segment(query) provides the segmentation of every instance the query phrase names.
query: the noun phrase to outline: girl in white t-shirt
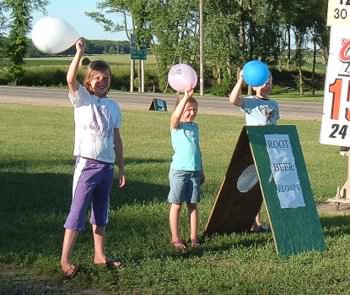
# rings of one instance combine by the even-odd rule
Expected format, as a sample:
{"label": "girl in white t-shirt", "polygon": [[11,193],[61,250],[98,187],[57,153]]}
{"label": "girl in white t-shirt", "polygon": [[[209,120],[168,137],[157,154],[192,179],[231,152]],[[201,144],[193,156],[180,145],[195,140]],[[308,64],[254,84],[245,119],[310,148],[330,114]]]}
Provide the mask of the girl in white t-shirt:
{"label": "girl in white t-shirt", "polygon": [[[254,126],[275,125],[280,118],[279,113],[279,107],[277,101],[270,99],[269,97],[272,87],[272,78],[271,74],[266,82],[262,85],[258,87],[253,87],[254,92],[255,90],[255,95],[245,97],[241,95],[241,91],[243,84],[243,75],[241,71],[237,82],[229,96],[229,101],[234,105],[240,107],[245,114],[245,120],[247,126]],[[258,213],[255,218],[253,225],[251,229],[254,232],[264,232],[269,231],[269,228],[260,222],[260,213]]]}
{"label": "girl in white t-shirt", "polygon": [[108,221],[109,198],[112,186],[114,163],[118,165],[119,175],[119,186],[124,187],[126,183],[124,169],[123,146],[119,130],[121,123],[121,112],[118,104],[107,97],[111,81],[111,69],[104,61],[94,61],[88,66],[83,87],[77,80],[77,75],[81,59],[85,50],[85,42],[82,38],[76,42],[76,53],[67,72],[67,82],[69,90],[69,98],[74,108],[75,134],[74,155],[76,159],[76,164],[73,181],[73,197],[69,214],[64,225],[65,229],[61,258],[61,267],[66,279],[74,276],[78,270],[77,266],[71,263],[70,258],[79,232],[84,230],[86,208],[91,205],[91,213],[90,222],[92,226],[94,245],[94,264],[101,265],[111,268],[118,268],[122,266],[121,262],[106,256],[104,251],[105,237],[105,228]]}

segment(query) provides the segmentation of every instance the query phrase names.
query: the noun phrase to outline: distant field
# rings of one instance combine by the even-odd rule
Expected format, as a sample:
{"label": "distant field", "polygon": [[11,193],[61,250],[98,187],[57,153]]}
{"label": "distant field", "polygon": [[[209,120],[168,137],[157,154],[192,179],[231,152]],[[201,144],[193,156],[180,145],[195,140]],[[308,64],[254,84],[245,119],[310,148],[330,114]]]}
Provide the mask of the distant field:
{"label": "distant field", "polygon": [[[326,66],[319,58],[316,67],[316,79],[317,91],[315,95],[311,95],[311,58],[307,57],[306,62],[302,69],[305,71],[305,92],[303,96],[300,96],[297,89],[297,72],[295,68],[288,68],[284,65],[281,73],[275,66],[274,75],[275,81],[271,97],[282,100],[317,102],[322,102],[323,98],[323,83]],[[41,58],[25,58],[25,76],[23,80],[23,85],[30,86],[38,86],[61,87],[65,85],[65,74],[73,56],[49,56]],[[130,54],[101,54],[99,55],[87,55],[86,58],[92,60],[102,59],[109,63],[112,69],[113,75],[112,89],[123,91],[128,91],[130,82]],[[156,61],[154,55],[148,55],[145,64],[145,90],[148,92],[163,92],[159,85],[158,71],[156,65]],[[222,96],[226,96],[236,81],[233,81],[225,88],[215,82],[210,71],[208,69],[205,73],[205,93],[209,95]],[[6,68],[7,61],[4,59],[0,59],[0,65],[6,66],[0,68],[0,84],[5,84],[9,83],[6,77]],[[138,61],[136,61],[134,86],[138,83],[137,77]],[[84,69],[80,70],[80,77],[83,75]]]}
{"label": "distant field", "polygon": [[[28,66],[37,65],[69,65],[70,61],[72,60],[72,56],[65,56],[63,57],[55,57],[33,58],[26,58],[24,63]],[[100,55],[86,55],[85,57],[91,60],[98,60],[100,59],[105,61],[112,65],[130,65],[130,54],[102,54]],[[148,55],[145,61],[145,65],[155,65],[155,59],[153,55]]]}

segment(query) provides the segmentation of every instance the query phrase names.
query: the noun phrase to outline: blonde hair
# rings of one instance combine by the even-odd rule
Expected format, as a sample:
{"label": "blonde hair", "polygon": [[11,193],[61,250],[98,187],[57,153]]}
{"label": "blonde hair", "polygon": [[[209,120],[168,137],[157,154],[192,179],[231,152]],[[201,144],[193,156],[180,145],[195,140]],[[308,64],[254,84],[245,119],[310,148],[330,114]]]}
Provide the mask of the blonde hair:
{"label": "blonde hair", "polygon": [[[187,103],[194,104],[196,104],[198,107],[198,103],[196,99],[192,96],[188,98]],[[177,98],[175,107],[178,105],[182,98],[182,96],[178,96]]]}
{"label": "blonde hair", "polygon": [[109,73],[110,79],[112,76],[112,74],[110,66],[104,61],[100,60],[96,60],[96,61],[91,62],[88,66],[85,76],[84,80],[84,84],[85,88],[89,91],[90,94],[93,94],[93,91],[91,87],[91,81],[94,76],[95,76],[96,72],[103,72],[107,71]]}

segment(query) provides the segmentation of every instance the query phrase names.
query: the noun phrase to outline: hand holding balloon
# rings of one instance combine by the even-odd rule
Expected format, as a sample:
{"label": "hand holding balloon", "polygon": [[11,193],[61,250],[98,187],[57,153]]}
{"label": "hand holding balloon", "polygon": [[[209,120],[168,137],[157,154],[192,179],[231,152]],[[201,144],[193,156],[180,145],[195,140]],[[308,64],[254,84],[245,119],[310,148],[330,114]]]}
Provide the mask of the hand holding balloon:
{"label": "hand holding balloon", "polygon": [[85,51],[85,39],[81,38],[76,42],[76,45],[75,43],[77,54],[78,52],[81,56],[84,55]]}
{"label": "hand holding balloon", "polygon": [[192,88],[186,88],[184,92],[185,96],[187,97],[191,97],[193,95],[194,89]]}

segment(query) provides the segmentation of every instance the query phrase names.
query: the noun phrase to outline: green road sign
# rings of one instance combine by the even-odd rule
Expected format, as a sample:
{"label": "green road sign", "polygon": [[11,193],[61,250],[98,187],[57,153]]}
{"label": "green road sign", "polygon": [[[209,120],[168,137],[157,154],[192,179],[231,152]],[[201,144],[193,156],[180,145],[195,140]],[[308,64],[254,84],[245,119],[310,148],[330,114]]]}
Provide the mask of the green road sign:
{"label": "green road sign", "polygon": [[145,50],[139,50],[133,49],[133,51],[132,49],[130,53],[131,55],[131,59],[136,60],[146,60],[147,58],[147,51]]}

